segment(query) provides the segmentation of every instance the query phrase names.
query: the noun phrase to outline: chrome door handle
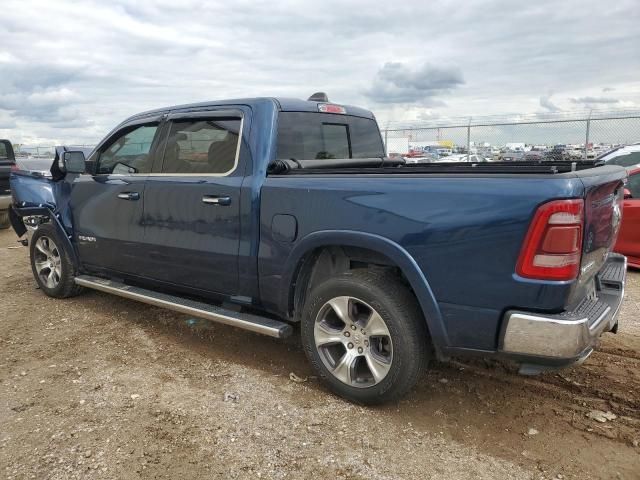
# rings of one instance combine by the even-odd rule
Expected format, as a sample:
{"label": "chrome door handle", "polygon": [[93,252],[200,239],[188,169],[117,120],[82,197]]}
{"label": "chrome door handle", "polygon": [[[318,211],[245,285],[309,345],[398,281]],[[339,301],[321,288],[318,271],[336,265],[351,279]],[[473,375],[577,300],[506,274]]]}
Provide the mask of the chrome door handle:
{"label": "chrome door handle", "polygon": [[227,206],[231,204],[231,197],[227,196],[206,195],[202,197],[202,203],[209,204],[221,206]]}
{"label": "chrome door handle", "polygon": [[139,200],[140,196],[141,195],[137,192],[122,192],[124,193],[120,193],[116,196],[120,199],[127,200]]}

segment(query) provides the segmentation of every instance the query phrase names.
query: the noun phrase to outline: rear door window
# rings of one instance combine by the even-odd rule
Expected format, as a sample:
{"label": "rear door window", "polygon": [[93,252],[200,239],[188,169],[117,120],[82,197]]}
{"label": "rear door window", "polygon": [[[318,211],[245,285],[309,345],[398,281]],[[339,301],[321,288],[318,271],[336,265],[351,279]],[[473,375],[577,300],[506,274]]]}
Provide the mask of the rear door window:
{"label": "rear door window", "polygon": [[303,160],[353,158],[380,158],[385,156],[381,137],[377,124],[373,119],[337,114],[306,112],[280,112],[278,121],[277,158]]}
{"label": "rear door window", "polygon": [[124,129],[121,133],[116,136],[101,153],[99,158],[96,173],[101,174],[131,174],[150,173],[152,165],[152,159],[150,155],[151,146],[156,135],[158,128],[158,124],[149,124]]}
{"label": "rear door window", "polygon": [[239,153],[241,118],[212,118],[210,119],[186,120],[174,121],[171,126],[165,149],[162,169],[162,173],[225,175],[232,172],[236,167]]}

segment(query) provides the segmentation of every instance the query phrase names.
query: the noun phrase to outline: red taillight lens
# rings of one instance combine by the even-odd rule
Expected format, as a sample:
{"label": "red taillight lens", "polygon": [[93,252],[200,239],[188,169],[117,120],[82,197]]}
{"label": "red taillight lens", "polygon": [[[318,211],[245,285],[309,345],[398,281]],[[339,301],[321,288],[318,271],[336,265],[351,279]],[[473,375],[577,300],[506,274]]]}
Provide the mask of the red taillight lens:
{"label": "red taillight lens", "polygon": [[19,171],[19,168],[18,167],[15,163],[11,165],[11,171]]}
{"label": "red taillight lens", "polygon": [[331,104],[318,104],[318,109],[320,112],[327,113],[342,114],[346,114],[346,109],[343,107],[339,105]]}
{"label": "red taillight lens", "polygon": [[584,202],[580,199],[573,200],[559,200],[546,203],[539,207],[530,226],[518,260],[516,271],[518,275],[528,278],[550,280],[571,280],[577,278],[580,266],[582,246],[582,235],[584,216]]}

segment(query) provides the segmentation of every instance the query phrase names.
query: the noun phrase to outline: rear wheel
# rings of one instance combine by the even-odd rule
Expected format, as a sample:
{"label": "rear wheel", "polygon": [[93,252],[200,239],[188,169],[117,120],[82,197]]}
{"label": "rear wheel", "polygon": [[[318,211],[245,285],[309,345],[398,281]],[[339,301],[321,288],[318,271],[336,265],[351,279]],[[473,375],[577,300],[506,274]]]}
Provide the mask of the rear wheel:
{"label": "rear wheel", "polygon": [[429,351],[429,340],[424,321],[416,300],[409,290],[395,276],[366,270],[348,272],[324,282],[312,291],[305,306],[302,323],[302,339],[307,356],[323,381],[332,391],[350,400],[365,404],[375,404],[397,399],[413,386],[426,368]]}
{"label": "rear wheel", "polygon": [[82,291],[82,287],[75,284],[73,264],[68,254],[62,247],[58,232],[51,224],[46,223],[38,226],[31,239],[30,246],[30,258],[33,275],[40,288],[49,296],[57,298],[65,298],[77,295]]}

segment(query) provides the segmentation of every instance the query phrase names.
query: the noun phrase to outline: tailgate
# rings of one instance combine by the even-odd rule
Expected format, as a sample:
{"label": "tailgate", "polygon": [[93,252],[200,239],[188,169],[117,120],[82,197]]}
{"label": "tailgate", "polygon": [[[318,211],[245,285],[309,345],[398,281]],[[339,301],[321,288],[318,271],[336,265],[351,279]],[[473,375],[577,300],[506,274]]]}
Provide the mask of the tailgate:
{"label": "tailgate", "polygon": [[585,221],[583,241],[583,251],[579,283],[588,283],[603,266],[609,253],[615,244],[621,221],[624,180],[627,172],[621,167],[601,167],[585,171],[589,174],[579,175],[585,187]]}

